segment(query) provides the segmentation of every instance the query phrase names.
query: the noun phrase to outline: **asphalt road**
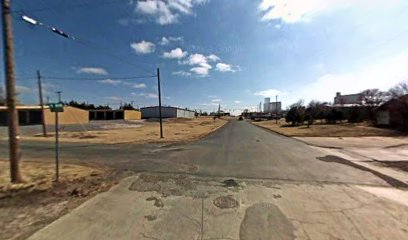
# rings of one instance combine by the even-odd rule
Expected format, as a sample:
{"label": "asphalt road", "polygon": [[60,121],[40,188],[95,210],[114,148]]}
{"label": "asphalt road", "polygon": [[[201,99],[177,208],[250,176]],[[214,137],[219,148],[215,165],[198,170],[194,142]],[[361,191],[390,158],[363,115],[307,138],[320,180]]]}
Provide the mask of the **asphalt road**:
{"label": "asphalt road", "polygon": [[[186,144],[158,145],[151,144],[147,145],[123,144],[105,145],[101,144],[93,145],[66,143],[61,144],[61,162],[78,162],[88,164],[101,164],[122,170],[138,172],[184,173],[203,176],[226,177],[279,180],[300,182],[335,183],[347,183],[367,185],[389,185],[386,181],[370,172],[345,164],[341,161],[332,161],[322,152],[294,139],[285,137],[257,127],[244,121],[232,121],[221,129],[202,140]],[[23,142],[23,156],[27,159],[53,159],[54,153],[53,144],[41,142]],[[3,141],[0,145],[0,149],[7,149],[7,143]],[[0,157],[7,158],[7,151],[0,151]]]}
{"label": "asphalt road", "polygon": [[[246,240],[261,239],[406,239],[408,221],[407,192],[390,186],[396,186],[392,179],[335,156],[326,156],[325,151],[307,145],[296,140],[272,133],[243,121],[232,121],[203,140],[190,143],[166,145],[137,145],[133,144],[97,145],[62,144],[62,161],[108,165],[119,170],[128,170],[140,173],[124,179],[116,186],[107,192],[99,194],[72,211],[31,236],[29,240],[58,239],[238,239]],[[54,149],[47,143],[25,142],[23,146],[25,159],[52,159]],[[225,184],[226,178],[235,178],[232,185]],[[7,145],[0,143],[1,150]]]}

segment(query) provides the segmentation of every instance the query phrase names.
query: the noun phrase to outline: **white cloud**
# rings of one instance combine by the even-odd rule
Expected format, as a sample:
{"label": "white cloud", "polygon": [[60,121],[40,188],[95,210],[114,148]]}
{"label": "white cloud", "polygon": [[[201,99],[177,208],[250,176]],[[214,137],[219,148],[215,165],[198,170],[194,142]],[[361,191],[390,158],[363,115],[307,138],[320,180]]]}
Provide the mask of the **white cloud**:
{"label": "white cloud", "polygon": [[154,93],[141,93],[138,95],[146,98],[158,98],[158,95]]}
{"label": "white cloud", "polygon": [[211,62],[216,62],[221,60],[217,55],[211,54],[207,56],[197,53],[193,53],[195,54],[190,54],[188,58],[187,59],[183,61],[179,61],[179,64],[182,64],[194,66],[194,67],[189,70],[199,76],[206,76],[210,73],[208,72],[213,68],[210,63]]}
{"label": "white cloud", "polygon": [[407,79],[408,77],[408,71],[406,64],[408,61],[408,54],[406,53],[387,58],[373,64],[368,65],[353,72],[340,74],[324,74],[313,82],[306,84],[302,88],[293,90],[290,95],[294,98],[288,99],[289,103],[295,102],[298,99],[303,99],[307,102],[314,99],[322,101],[327,101],[332,102],[336,92],[340,92],[343,94],[348,94],[357,93],[363,90],[371,88],[377,88],[383,90],[387,90],[398,83]]}
{"label": "white cloud", "polygon": [[284,94],[284,93],[278,90],[274,89],[269,89],[267,90],[259,91],[254,93],[254,95],[258,96],[269,97],[273,97],[277,95],[281,95]]}
{"label": "white cloud", "polygon": [[216,66],[217,71],[224,72],[235,72],[235,70],[233,70],[231,65],[223,63],[217,63]]}
{"label": "white cloud", "polygon": [[234,103],[236,104],[240,104],[242,102],[238,100],[235,100]]}
{"label": "white cloud", "polygon": [[212,103],[206,103],[200,104],[203,106],[219,106],[220,103],[214,102],[210,102]]}
{"label": "white cloud", "polygon": [[169,52],[164,52],[163,55],[164,58],[179,59],[184,58],[187,54],[187,52],[182,50],[181,48],[176,48],[174,49]]}
{"label": "white cloud", "polygon": [[182,71],[176,71],[171,74],[181,76],[185,77],[190,76],[191,76],[191,73],[190,72]]}
{"label": "white cloud", "polygon": [[[366,9],[370,6],[375,6],[379,7],[388,6],[391,4],[395,4],[400,2],[400,0],[262,0],[258,7],[262,14],[261,21],[280,20],[287,23],[293,23],[309,21],[313,18],[323,13],[344,8],[356,6]],[[280,29],[280,27],[274,26]]]}
{"label": "white cloud", "polygon": [[263,0],[259,7],[263,14],[262,20],[266,21],[279,19],[287,23],[294,23],[299,22],[310,21],[314,17],[324,12],[336,9],[342,7],[347,7],[357,3],[362,4],[369,3],[369,0],[304,0],[300,1],[288,0]]}
{"label": "white cloud", "polygon": [[166,46],[164,45],[168,45],[172,42],[181,42],[185,39],[182,37],[165,37],[163,36],[159,43],[159,45]]}
{"label": "white cloud", "polygon": [[194,6],[200,5],[206,3],[206,0],[148,0],[146,1],[137,1],[136,6],[136,12],[147,15],[151,16],[156,22],[161,25],[165,25],[175,23],[177,23],[180,15],[192,15]]}
{"label": "white cloud", "polygon": [[188,61],[186,62],[190,65],[198,65],[202,66],[203,65],[208,66],[207,59],[204,55],[200,54],[192,54],[191,56],[190,54]]}
{"label": "white cloud", "polygon": [[79,69],[78,68],[77,73],[93,74],[98,75],[108,75],[108,73],[104,68],[96,67],[83,67]]}
{"label": "white cloud", "polygon": [[207,55],[207,59],[208,59],[214,62],[222,60],[217,56],[218,55],[212,54],[208,56]]}
{"label": "white cloud", "polygon": [[147,54],[151,53],[155,51],[155,44],[150,42],[144,41],[144,40],[138,43],[131,43],[130,45],[132,49],[134,49],[135,52],[139,54]]}
{"label": "white cloud", "polygon": [[25,94],[33,92],[34,90],[33,88],[25,87],[27,86],[18,85],[17,84],[16,89],[17,94]]}
{"label": "white cloud", "polygon": [[168,38],[164,37],[162,37],[161,42],[160,40],[159,45],[164,45],[162,46],[167,45],[171,42],[170,41]]}
{"label": "white cloud", "polygon": [[171,41],[180,41],[180,42],[184,41],[184,38],[180,36],[181,37],[171,37],[171,35],[168,39]]}
{"label": "white cloud", "polygon": [[219,103],[222,102],[222,99],[216,98],[217,99],[212,99],[211,102]]}
{"label": "white cloud", "polygon": [[205,67],[194,67],[189,70],[200,76],[207,76],[209,73],[209,68]]}
{"label": "white cloud", "polygon": [[195,53],[197,54],[191,54],[187,60],[180,63],[182,64],[186,64],[191,65],[196,67],[191,68],[190,71],[200,76],[206,76],[209,74],[209,70],[213,68],[212,67],[208,62],[209,58],[204,55],[200,54]]}
{"label": "white cloud", "polygon": [[104,80],[99,80],[98,82],[105,84],[113,85],[116,86],[118,85],[123,81],[119,80],[106,79]]}
{"label": "white cloud", "polygon": [[110,97],[105,97],[105,99],[106,99],[117,102],[123,101],[123,98],[116,96],[108,96]]}
{"label": "white cloud", "polygon": [[137,89],[146,88],[147,87],[145,83],[136,83],[131,85],[132,87]]}

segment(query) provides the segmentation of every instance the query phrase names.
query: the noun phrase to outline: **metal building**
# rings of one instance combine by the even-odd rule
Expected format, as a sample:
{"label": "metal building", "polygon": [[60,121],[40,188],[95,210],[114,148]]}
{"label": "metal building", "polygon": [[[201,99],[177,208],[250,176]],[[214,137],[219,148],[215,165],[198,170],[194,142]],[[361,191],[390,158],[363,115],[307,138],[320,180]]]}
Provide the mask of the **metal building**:
{"label": "metal building", "polygon": [[[195,116],[195,112],[187,109],[177,108],[178,107],[173,107],[165,106],[167,107],[162,107],[162,117],[165,118],[194,118]],[[146,119],[147,118],[159,118],[159,107],[157,106],[152,106],[154,107],[149,107],[141,108],[142,118]]]}
{"label": "metal building", "polygon": [[141,118],[141,112],[136,110],[122,110],[102,109],[91,109],[93,110],[89,110],[89,120],[120,120],[118,119],[125,120],[140,120]]}

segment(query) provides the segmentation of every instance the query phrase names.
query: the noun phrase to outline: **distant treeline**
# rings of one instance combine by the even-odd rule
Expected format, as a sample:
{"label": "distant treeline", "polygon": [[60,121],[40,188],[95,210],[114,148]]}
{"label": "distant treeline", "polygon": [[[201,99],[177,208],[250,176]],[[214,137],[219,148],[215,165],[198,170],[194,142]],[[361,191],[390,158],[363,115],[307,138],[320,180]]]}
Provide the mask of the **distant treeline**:
{"label": "distant treeline", "polygon": [[[108,105],[99,105],[97,106],[93,104],[89,104],[85,102],[79,102],[72,100],[68,102],[63,103],[66,105],[86,110],[105,109],[113,109]],[[129,103],[124,103],[121,107],[120,105],[120,109],[125,110],[135,110],[135,108]]]}

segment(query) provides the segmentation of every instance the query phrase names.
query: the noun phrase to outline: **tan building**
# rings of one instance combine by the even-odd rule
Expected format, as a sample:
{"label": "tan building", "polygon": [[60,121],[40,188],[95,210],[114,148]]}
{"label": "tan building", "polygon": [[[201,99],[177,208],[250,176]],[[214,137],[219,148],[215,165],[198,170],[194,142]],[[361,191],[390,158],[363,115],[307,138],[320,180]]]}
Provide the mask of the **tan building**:
{"label": "tan building", "polygon": [[[63,125],[78,124],[88,124],[90,120],[141,120],[141,112],[136,110],[117,110],[105,109],[89,110],[89,111],[69,106],[64,106],[64,112],[59,112],[59,124]],[[42,123],[42,116],[44,116],[46,126],[47,125],[55,125],[55,113],[50,111],[49,106],[44,106],[44,114],[42,114],[41,106],[17,106],[19,114],[19,125],[38,125]],[[8,126],[7,111],[6,106],[0,106],[0,126]]]}
{"label": "tan building", "polygon": [[[45,121],[46,125],[54,125],[55,121],[55,113],[51,112],[48,106],[44,106],[44,112],[43,114],[40,106],[16,106],[19,113],[19,121],[20,125],[36,125],[41,123],[42,116],[44,116]],[[64,112],[59,112],[59,124],[63,125],[76,124],[89,124],[89,115],[88,111],[73,107],[68,106],[64,106]],[[0,125],[4,126],[8,125],[7,120],[7,106],[0,106]]]}
{"label": "tan building", "polygon": [[141,118],[141,112],[136,110],[122,110],[102,109],[97,109],[93,110],[89,110],[89,119],[92,120],[140,120]]}

